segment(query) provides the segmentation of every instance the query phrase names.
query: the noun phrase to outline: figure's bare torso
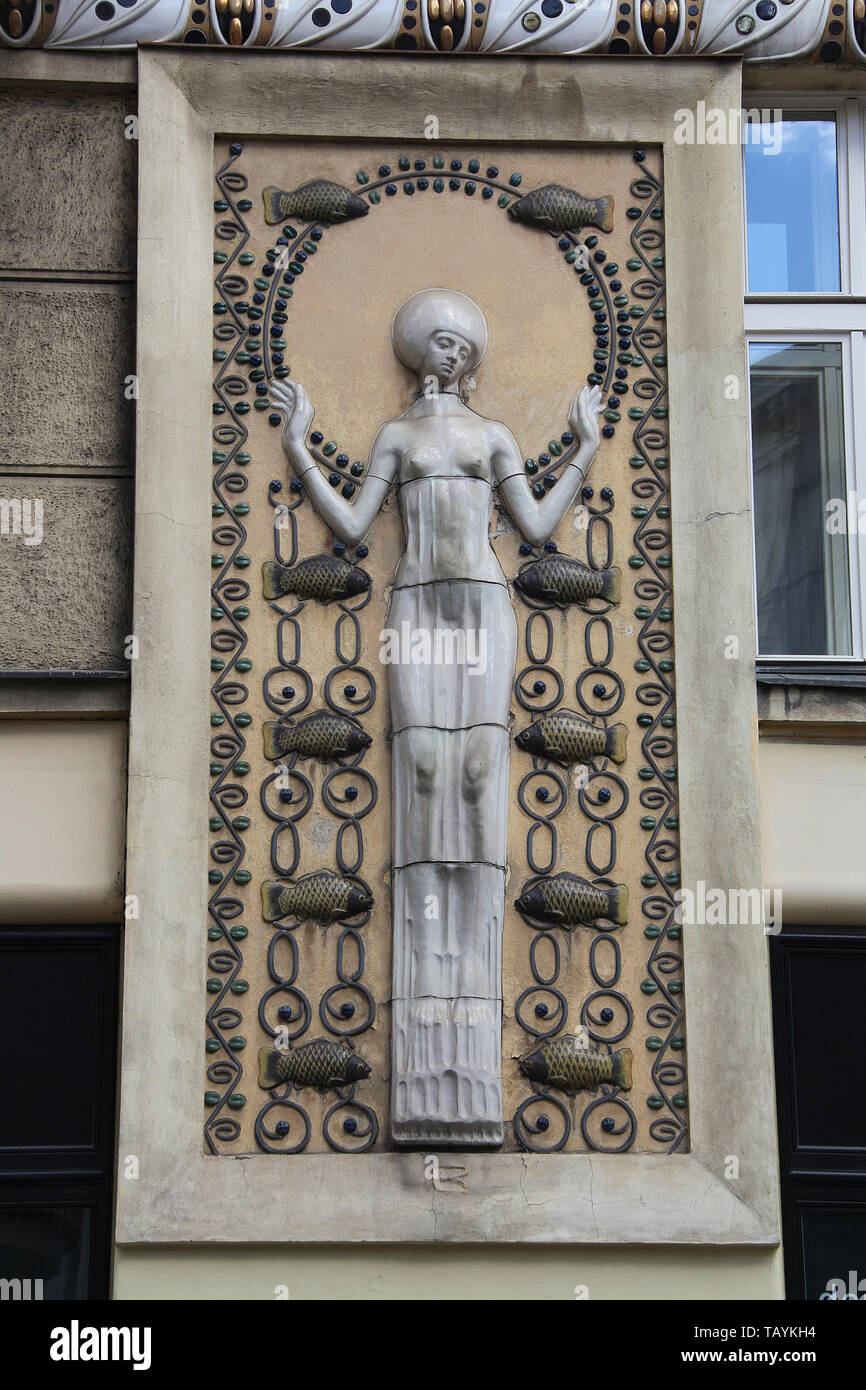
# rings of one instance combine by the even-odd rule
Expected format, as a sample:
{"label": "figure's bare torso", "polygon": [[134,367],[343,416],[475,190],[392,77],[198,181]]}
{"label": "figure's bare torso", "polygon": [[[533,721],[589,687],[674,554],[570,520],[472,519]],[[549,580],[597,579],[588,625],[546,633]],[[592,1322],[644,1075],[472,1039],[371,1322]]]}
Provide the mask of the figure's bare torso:
{"label": "figure's bare torso", "polygon": [[400,460],[398,477],[400,506],[406,544],[396,575],[397,587],[446,579],[463,579],[503,583],[505,578],[490,544],[489,529],[492,500],[491,423],[465,408],[454,413],[413,416],[411,412],[393,423],[394,437]]}

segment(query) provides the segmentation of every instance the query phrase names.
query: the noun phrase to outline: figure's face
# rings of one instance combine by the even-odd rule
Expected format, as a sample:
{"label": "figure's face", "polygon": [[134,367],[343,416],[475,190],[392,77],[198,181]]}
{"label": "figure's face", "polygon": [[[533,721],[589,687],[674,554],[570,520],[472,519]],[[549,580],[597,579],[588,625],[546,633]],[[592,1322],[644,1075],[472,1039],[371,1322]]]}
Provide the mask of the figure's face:
{"label": "figure's face", "polygon": [[439,383],[440,389],[445,389],[455,383],[464,372],[468,370],[472,354],[472,347],[469,342],[451,331],[440,330],[432,334],[420,370],[421,381],[432,375],[436,377]]}

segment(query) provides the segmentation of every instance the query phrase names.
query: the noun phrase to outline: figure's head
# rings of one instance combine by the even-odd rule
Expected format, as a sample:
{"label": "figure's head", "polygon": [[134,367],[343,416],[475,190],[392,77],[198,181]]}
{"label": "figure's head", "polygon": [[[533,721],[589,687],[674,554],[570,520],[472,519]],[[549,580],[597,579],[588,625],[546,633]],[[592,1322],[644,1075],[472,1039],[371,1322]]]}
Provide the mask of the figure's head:
{"label": "figure's head", "polygon": [[455,389],[461,378],[476,367],[486,351],[488,335],[486,322],[478,305],[465,294],[447,289],[428,289],[414,294],[400,306],[393,321],[392,336],[395,352],[405,366],[417,374],[422,385],[428,376],[436,377],[440,390]]}

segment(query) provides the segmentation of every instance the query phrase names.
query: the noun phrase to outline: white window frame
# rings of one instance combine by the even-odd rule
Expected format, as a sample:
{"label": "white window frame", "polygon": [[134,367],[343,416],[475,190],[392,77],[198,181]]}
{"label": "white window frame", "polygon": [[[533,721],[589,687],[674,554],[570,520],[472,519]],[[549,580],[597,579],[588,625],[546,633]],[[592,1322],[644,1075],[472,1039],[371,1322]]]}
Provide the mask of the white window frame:
{"label": "white window frame", "polygon": [[[846,493],[866,498],[866,99],[819,92],[799,93],[773,92],[771,108],[792,111],[834,112],[836,122],[840,271],[839,292],[777,293],[745,292],[744,323],[747,343],[798,342],[838,342],[842,344],[843,433],[845,460]],[[866,535],[860,534],[854,517],[855,534],[848,536],[852,645],[852,655],[759,653],[759,663],[807,667],[827,663],[843,668],[866,662]],[[743,150],[743,230],[744,274],[748,278],[748,229],[746,213],[745,144]],[[745,109],[768,108],[771,96],[766,93],[743,98]],[[757,629],[757,586],[755,620]]]}

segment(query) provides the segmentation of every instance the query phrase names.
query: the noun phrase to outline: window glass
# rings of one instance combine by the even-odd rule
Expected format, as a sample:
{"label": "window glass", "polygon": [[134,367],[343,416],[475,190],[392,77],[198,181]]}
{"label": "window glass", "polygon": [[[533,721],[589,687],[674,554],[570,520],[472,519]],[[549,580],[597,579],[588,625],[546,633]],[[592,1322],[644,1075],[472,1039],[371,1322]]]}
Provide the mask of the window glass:
{"label": "window glass", "polygon": [[747,127],[744,139],[749,292],[771,293],[837,292],[840,288],[840,263],[836,126],[833,112],[784,112],[781,123],[755,122]]}
{"label": "window glass", "polygon": [[9,1297],[35,1300],[78,1300],[87,1299],[91,1236],[91,1210],[84,1206],[0,1207],[0,1259],[5,1279],[19,1282],[9,1290]]}
{"label": "window glass", "polygon": [[839,343],[754,343],[750,344],[751,409],[758,602],[759,652],[763,655],[827,656],[852,654],[847,526],[837,524],[846,499],[842,404],[842,349]]}

